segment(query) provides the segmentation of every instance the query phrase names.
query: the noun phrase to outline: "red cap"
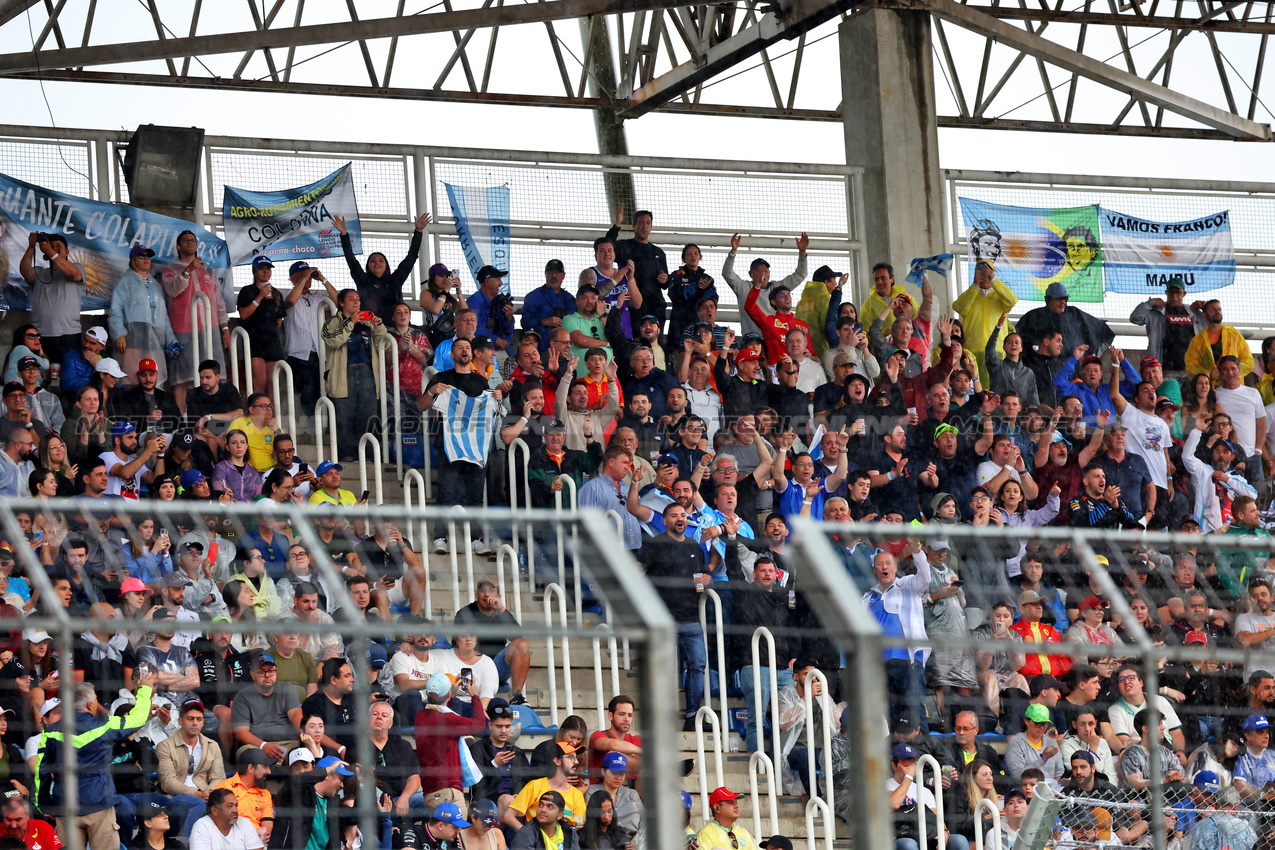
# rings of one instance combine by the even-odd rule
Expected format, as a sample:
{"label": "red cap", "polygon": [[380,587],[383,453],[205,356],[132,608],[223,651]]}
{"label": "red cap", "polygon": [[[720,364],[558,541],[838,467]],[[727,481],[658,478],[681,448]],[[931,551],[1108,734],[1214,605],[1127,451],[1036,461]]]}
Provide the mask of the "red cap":
{"label": "red cap", "polygon": [[1140,362],[1140,369],[1150,367],[1161,365],[1159,360],[1155,357],[1151,355],[1147,355],[1142,358]]}
{"label": "red cap", "polygon": [[757,361],[760,357],[753,349],[747,348],[740,351],[735,357],[736,363],[748,361]]}
{"label": "red cap", "polygon": [[1092,608],[1108,608],[1109,604],[1095,595],[1092,594],[1085,597],[1080,603],[1079,610],[1083,611]]}
{"label": "red cap", "polygon": [[140,361],[138,365],[138,374],[148,371],[158,372],[156,362],[152,359],[147,358]]}
{"label": "red cap", "polygon": [[1199,644],[1208,644],[1208,634],[1201,630],[1193,630],[1186,633],[1184,640],[1184,645]]}
{"label": "red cap", "polygon": [[1095,355],[1090,355],[1083,358],[1080,365],[1083,367],[1093,363],[1102,364],[1102,358]]}
{"label": "red cap", "polygon": [[714,809],[723,802],[737,800],[745,795],[735,793],[723,786],[718,788],[711,793],[710,798],[710,810]]}

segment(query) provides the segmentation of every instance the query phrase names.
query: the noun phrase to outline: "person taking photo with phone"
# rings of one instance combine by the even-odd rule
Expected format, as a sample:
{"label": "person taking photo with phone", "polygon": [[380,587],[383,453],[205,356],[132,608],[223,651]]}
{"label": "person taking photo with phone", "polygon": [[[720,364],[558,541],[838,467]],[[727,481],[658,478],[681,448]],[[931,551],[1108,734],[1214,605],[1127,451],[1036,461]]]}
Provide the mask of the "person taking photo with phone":
{"label": "person taking photo with phone", "polygon": [[371,429],[366,412],[379,409],[379,396],[381,389],[374,377],[380,372],[382,354],[381,341],[388,331],[381,317],[370,311],[363,311],[358,290],[346,289],[338,293],[338,312],[325,322],[322,335],[326,352],[326,378],[328,382],[328,394],[335,404],[339,459],[343,462],[354,462],[358,437]]}

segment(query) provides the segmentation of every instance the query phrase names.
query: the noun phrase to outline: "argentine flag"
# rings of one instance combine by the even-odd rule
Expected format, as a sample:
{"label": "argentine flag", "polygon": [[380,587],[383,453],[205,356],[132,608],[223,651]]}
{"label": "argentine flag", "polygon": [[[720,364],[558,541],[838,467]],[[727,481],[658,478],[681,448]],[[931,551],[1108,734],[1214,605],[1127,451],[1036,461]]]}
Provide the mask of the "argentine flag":
{"label": "argentine flag", "polygon": [[499,410],[499,403],[490,391],[472,398],[453,386],[439,393],[434,408],[441,413],[443,421],[443,439],[445,452],[450,462],[464,461],[481,466],[486,465],[495,429],[495,418]]}
{"label": "argentine flag", "polygon": [[1168,223],[1145,220],[1100,207],[1102,247],[1105,263],[1106,286],[1109,291],[1147,296],[1162,294],[1165,285],[1172,276],[1181,275],[1188,292],[1201,292],[1231,285],[1235,281],[1236,267],[1229,211],[1222,211],[1189,221]]}

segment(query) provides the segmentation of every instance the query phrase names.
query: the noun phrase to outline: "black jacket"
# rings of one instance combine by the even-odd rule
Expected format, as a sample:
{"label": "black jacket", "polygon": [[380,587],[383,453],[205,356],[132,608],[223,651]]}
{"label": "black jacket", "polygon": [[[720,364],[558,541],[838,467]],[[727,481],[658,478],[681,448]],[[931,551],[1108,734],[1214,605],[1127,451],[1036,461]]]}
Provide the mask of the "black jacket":
{"label": "black jacket", "polygon": [[[975,739],[976,747],[974,761],[985,761],[992,767],[995,787],[1002,793],[1012,787],[1005,772],[1002,758],[991,745]],[[954,766],[960,773],[964,770],[966,763],[954,736],[940,739],[936,743],[936,757],[942,765]]]}
{"label": "black jacket", "polygon": [[[169,433],[180,427],[182,419],[180,412],[171,393],[157,387],[153,396],[148,396],[138,384],[119,391],[114,395],[116,412],[119,418],[127,419],[140,433],[149,428],[164,433]],[[156,407],[161,411],[162,417],[158,423],[149,423],[145,420]]]}
{"label": "black jacket", "polygon": [[[510,846],[510,850],[540,850],[545,843],[541,836],[539,825],[534,819],[521,828],[516,834]],[[578,831],[563,820],[562,825],[563,837],[562,850],[580,850]]]}
{"label": "black jacket", "polygon": [[350,274],[359,294],[362,309],[374,312],[388,325],[392,325],[393,305],[402,300],[402,285],[409,277],[415,264],[422,243],[423,231],[414,231],[406,256],[393,271],[388,271],[380,278],[373,277],[356,260],[348,233],[341,236],[341,244]]}
{"label": "black jacket", "polygon": [[[468,746],[484,778],[470,789],[473,799],[497,800],[500,795],[500,779],[498,770],[492,763],[498,750],[493,746],[490,737],[476,737]],[[528,759],[524,752],[510,744],[506,744],[504,750],[512,750],[516,754],[510,763],[512,783],[512,794],[517,795],[524,785],[533,777]]]}
{"label": "black jacket", "polygon": [[[795,657],[795,650],[799,642],[791,634],[792,623],[787,590],[777,585],[769,592],[761,590],[756,583],[746,580],[738,551],[737,541],[725,539],[726,568],[733,597],[732,621],[739,625],[730,631],[728,649],[728,669],[733,672],[752,664],[751,641],[755,629],[764,625],[775,638],[776,662],[781,668]],[[768,650],[764,640],[759,646],[761,662],[768,663]],[[745,689],[752,686],[745,683]]]}
{"label": "black jacket", "polygon": [[723,411],[728,424],[741,415],[751,415],[761,408],[769,406],[768,384],[759,378],[750,383],[746,383],[736,375],[728,375],[725,368],[726,358],[720,356],[714,367],[716,384],[723,401]]}
{"label": "black jacket", "polygon": [[[270,850],[284,850],[288,848],[304,848],[309,841],[317,797],[315,786],[327,777],[326,769],[317,768],[291,777],[275,797],[276,818],[268,846]],[[337,799],[329,799],[327,811],[329,824],[329,848],[340,848],[340,832],[337,820],[341,808]]]}

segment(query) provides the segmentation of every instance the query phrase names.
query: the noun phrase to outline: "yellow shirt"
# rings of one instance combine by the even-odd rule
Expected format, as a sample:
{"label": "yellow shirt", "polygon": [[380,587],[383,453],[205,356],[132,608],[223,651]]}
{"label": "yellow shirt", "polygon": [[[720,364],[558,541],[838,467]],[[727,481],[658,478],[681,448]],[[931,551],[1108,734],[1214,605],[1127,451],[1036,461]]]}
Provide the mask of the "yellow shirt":
{"label": "yellow shirt", "polygon": [[329,495],[322,488],[314,490],[308,500],[308,504],[312,505],[325,504],[346,505],[355,505],[357,501],[353,493],[342,488],[338,488],[338,492],[336,497]]}
{"label": "yellow shirt", "polygon": [[727,850],[735,850],[735,846],[730,839],[733,834],[740,850],[758,850],[758,844],[738,820],[729,832],[714,820],[710,820],[699,831],[696,836],[698,847],[707,850],[714,848],[727,848]]}
{"label": "yellow shirt", "polygon": [[[540,798],[544,793],[554,790],[550,785],[547,778],[542,777],[533,780],[523,787],[510,806],[513,810],[521,815],[528,822],[534,822]],[[561,792],[565,803],[565,808],[562,814],[563,818],[571,820],[574,827],[581,828],[585,823],[586,803],[580,790],[574,786],[570,786],[566,792]]]}
{"label": "yellow shirt", "polygon": [[264,474],[274,466],[273,448],[274,430],[269,428],[257,428],[248,416],[242,416],[232,421],[227,430],[240,429],[247,435],[249,447],[249,462],[260,472]]}

